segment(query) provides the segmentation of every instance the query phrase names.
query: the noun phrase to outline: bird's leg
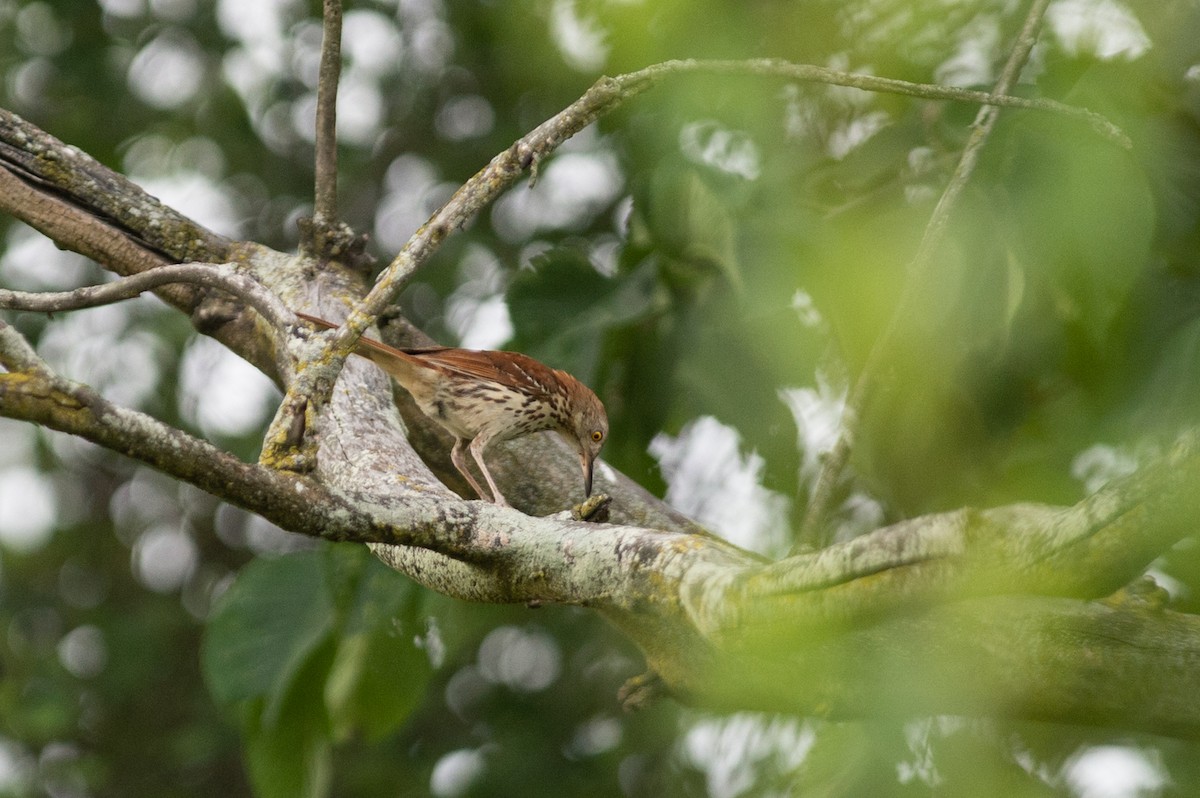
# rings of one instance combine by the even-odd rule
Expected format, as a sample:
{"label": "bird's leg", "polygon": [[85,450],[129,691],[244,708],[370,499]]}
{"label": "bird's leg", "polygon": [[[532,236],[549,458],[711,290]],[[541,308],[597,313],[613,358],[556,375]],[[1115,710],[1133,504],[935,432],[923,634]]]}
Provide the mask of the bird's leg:
{"label": "bird's leg", "polygon": [[501,493],[487,467],[483,457],[483,450],[490,440],[490,436],[481,435],[476,436],[470,443],[471,452],[490,488],[496,504],[505,507],[511,507]]}
{"label": "bird's leg", "polygon": [[[486,501],[491,501],[490,497],[486,494],[470,471],[464,453],[464,445],[468,442],[462,438],[456,438],[454,445],[451,452],[451,458],[453,463],[458,470],[465,478],[478,496]],[[489,484],[491,483],[490,477],[485,469],[483,474],[488,478]]]}

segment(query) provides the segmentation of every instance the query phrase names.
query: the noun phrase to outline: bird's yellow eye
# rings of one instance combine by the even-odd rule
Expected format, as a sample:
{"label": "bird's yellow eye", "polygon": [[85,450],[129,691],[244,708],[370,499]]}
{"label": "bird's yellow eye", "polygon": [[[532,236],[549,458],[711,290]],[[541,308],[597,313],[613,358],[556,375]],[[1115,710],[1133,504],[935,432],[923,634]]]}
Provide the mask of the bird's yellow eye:
{"label": "bird's yellow eye", "polygon": [[604,435],[602,431],[596,430],[591,433],[591,439],[595,442],[599,443],[603,439]]}

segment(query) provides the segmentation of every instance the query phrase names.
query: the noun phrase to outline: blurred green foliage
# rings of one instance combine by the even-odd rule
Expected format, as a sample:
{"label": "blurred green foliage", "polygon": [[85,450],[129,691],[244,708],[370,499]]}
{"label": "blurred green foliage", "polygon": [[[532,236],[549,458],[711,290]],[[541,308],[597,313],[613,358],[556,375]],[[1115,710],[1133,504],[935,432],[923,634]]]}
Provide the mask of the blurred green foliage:
{"label": "blurred green foliage", "polygon": [[[1185,795],[1197,782],[1195,746],[1129,734],[944,720],[836,725],[805,722],[756,736],[740,719],[705,718],[665,703],[631,718],[615,707],[615,688],[639,667],[630,645],[584,610],[471,607],[425,593],[354,547],[309,546],[112,454],[7,422],[0,471],[34,467],[59,500],[54,531],[41,546],[0,548],[0,795],[758,795],[1072,795],[1071,764],[1090,746],[1135,741],[1164,779],[1159,793]],[[810,478],[787,391],[846,388],[893,312],[920,236],[965,140],[976,108],[758,78],[689,76],[670,80],[584,134],[449,242],[400,300],[406,314],[441,341],[481,335],[574,371],[602,394],[614,423],[605,458],[656,491],[668,486],[647,446],[659,434],[678,435],[707,415],[736,430],[742,451],[761,457],[760,480],[799,518]],[[870,497],[886,518],[1017,500],[1071,502],[1081,497],[1080,453],[1101,443],[1113,469],[1196,420],[1200,354],[1200,87],[1200,12],[1190,0],[1115,3],[1056,3],[1019,92],[1090,106],[1124,127],[1136,145],[1125,153],[1079,124],[1034,112],[1004,112],[952,223],[948,241],[905,316],[861,431],[844,493]],[[381,2],[348,4],[340,204],[349,224],[372,235],[380,262],[466,177],[606,74],[682,57],[779,57],[918,81],[987,86],[1025,12],[1010,2],[675,1]],[[0,104],[114,167],[221,232],[290,250],[312,191],[310,126],[319,3],[181,0],[0,0]],[[187,361],[200,348],[178,315],[142,301],[105,343],[144,364],[139,407],[253,459],[271,396],[239,393],[233,405],[205,404],[209,372]],[[0,219],[0,283],[58,289],[98,279],[96,270],[29,244],[19,225]],[[22,316],[13,320],[68,376],[88,380],[100,354],[72,363],[88,335],[54,339],[66,320]],[[1200,573],[1193,543],[1163,558],[1178,606],[1195,612]],[[173,580],[155,575],[154,540],[184,549],[186,569]],[[480,320],[499,301],[512,324],[508,342]],[[712,740],[739,756],[705,755]],[[1075,10],[1082,34],[1059,18]]]}

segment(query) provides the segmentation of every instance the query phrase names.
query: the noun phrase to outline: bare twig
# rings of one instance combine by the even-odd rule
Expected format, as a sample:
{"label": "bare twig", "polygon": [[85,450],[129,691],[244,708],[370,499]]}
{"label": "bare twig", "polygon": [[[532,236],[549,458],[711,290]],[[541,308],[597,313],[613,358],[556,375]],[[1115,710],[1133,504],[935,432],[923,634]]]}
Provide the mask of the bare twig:
{"label": "bare twig", "polygon": [[338,219],[338,162],[336,130],[336,107],[341,68],[342,0],[323,0],[323,33],[315,118],[315,175],[313,216],[299,219],[300,249],[303,254],[321,262],[338,261],[366,274],[372,269],[375,260],[365,252],[367,236],[356,234],[350,226]]}
{"label": "bare twig", "polygon": [[280,330],[295,322],[295,316],[275,295],[247,274],[240,272],[234,264],[214,264],[188,263],[161,266],[101,285],[81,287],[67,292],[45,293],[27,293],[0,288],[0,308],[47,313],[94,307],[129,299],[163,285],[181,283],[195,284],[218,289],[234,295],[256,310]]}
{"label": "bare twig", "polygon": [[315,192],[314,221],[316,225],[331,224],[337,222],[337,177],[336,106],[337,92],[341,68],[341,55],[340,44],[342,24],[342,6],[340,0],[324,0],[322,49],[318,81],[315,138]]}
{"label": "bare twig", "polygon": [[1053,112],[1084,121],[1102,135],[1123,147],[1131,146],[1125,134],[1105,118],[1086,109],[1049,100],[1012,97],[1001,91],[990,93],[856,74],[773,59],[743,60],[671,60],[613,78],[602,77],[574,103],[520,139],[467,181],[408,241],[380,276],[371,291],[350,314],[342,330],[329,344],[344,354],[352,350],[354,342],[392,301],[416,271],[431,257],[445,238],[514,183],[526,169],[531,168],[570,137],[609,112],[670,77],[687,74],[738,74],[767,76],[927,98]]}
{"label": "bare twig", "polygon": [[841,71],[812,65],[797,64],[777,59],[751,59],[747,60],[694,60],[668,61],[622,77],[642,76],[653,80],[672,74],[689,73],[743,74],[780,77],[800,81],[850,87],[872,92],[898,94],[928,99],[1051,112],[1084,122],[1098,134],[1125,149],[1132,148],[1132,142],[1122,130],[1103,116],[1087,109],[1048,99],[1015,97],[1006,94],[1012,84],[1002,92],[998,86],[992,93],[934,84],[924,84],[895,79]]}
{"label": "bare twig", "polygon": [[[935,253],[944,239],[949,218],[976,165],[979,155],[999,116],[999,107],[1007,103],[989,101],[978,113],[970,136],[957,165],[926,226],[922,239],[910,265],[904,289],[887,325],[872,346],[865,363],[847,398],[840,434],[832,450],[826,454],[797,537],[797,548],[819,547],[828,542],[824,527],[837,485],[848,462],[861,417],[893,345],[902,322],[927,275]],[[1050,0],[1034,0],[991,96],[1005,96],[1015,83],[1036,40],[1038,29]],[[1098,115],[1085,112],[1096,120]],[[1075,109],[1074,116],[1084,109]]]}

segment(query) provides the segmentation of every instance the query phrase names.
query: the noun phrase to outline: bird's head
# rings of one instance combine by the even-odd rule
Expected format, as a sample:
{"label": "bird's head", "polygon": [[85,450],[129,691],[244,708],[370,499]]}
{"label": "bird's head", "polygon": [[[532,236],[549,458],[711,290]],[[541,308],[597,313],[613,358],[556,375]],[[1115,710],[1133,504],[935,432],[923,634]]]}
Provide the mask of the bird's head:
{"label": "bird's head", "polygon": [[572,409],[570,428],[561,430],[563,436],[579,454],[584,479],[585,495],[590,497],[592,489],[594,462],[607,439],[609,430],[606,411],[598,397],[588,388],[581,383],[573,380],[571,405]]}

